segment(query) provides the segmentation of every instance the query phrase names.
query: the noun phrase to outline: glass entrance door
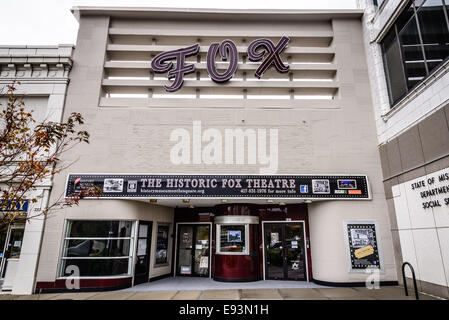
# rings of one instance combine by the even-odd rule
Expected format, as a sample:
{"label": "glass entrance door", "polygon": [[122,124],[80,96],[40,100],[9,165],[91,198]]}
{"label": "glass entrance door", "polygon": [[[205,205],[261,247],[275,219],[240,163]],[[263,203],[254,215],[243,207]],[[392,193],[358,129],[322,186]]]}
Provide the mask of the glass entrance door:
{"label": "glass entrance door", "polygon": [[302,222],[290,223],[264,223],[266,279],[289,280],[306,280],[306,268],[305,239],[304,224]]}
{"label": "glass entrance door", "polygon": [[209,276],[209,269],[210,261],[209,263],[210,245],[210,226],[203,224],[178,224],[177,249],[177,267],[176,274],[183,276],[201,276],[205,277]]}
{"label": "glass entrance door", "polygon": [[306,280],[305,241],[303,223],[298,223],[296,224],[284,224],[284,233],[285,253],[286,257],[285,262],[286,279],[295,280]]}
{"label": "glass entrance door", "polygon": [[0,250],[2,250],[2,255],[0,267],[0,279],[5,278],[8,267],[10,264],[10,268],[15,274],[16,266],[20,258],[23,237],[24,235],[24,230],[25,226],[21,224],[17,225],[10,225],[8,235],[7,235],[4,243],[4,247],[1,247]]}
{"label": "glass entrance door", "polygon": [[146,221],[139,221],[139,228],[137,236],[137,244],[136,261],[134,277],[134,285],[150,281],[149,280],[150,258],[151,239],[152,231],[152,222]]}

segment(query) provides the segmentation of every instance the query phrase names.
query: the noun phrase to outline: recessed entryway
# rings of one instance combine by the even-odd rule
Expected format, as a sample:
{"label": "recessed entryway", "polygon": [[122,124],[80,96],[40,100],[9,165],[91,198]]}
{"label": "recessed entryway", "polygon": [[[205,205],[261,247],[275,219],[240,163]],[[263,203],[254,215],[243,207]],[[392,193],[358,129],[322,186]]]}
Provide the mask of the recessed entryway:
{"label": "recessed entryway", "polygon": [[270,280],[300,280],[304,281],[308,279],[307,274],[306,248],[305,235],[305,227],[303,221],[294,221],[290,222],[263,222],[264,238],[265,274],[265,279]]}
{"label": "recessed entryway", "polygon": [[183,223],[181,224],[177,224],[177,235],[176,266],[176,275],[181,276],[210,277],[210,244],[211,232],[210,223]]}

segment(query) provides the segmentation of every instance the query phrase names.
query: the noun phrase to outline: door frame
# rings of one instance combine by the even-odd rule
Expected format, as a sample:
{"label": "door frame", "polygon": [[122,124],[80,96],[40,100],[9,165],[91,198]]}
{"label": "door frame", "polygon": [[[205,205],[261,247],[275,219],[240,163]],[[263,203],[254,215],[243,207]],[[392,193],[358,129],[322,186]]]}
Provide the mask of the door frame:
{"label": "door frame", "polygon": [[149,226],[148,231],[149,235],[149,237],[147,233],[147,248],[148,270],[148,277],[147,281],[142,283],[150,282],[149,281],[151,273],[151,260],[152,262],[151,253],[151,247],[153,244],[153,228],[154,222],[149,220],[137,220],[135,234],[134,249],[133,247],[134,252],[132,262],[133,260],[132,273],[132,286],[135,286],[136,274],[136,267],[138,256],[137,254],[139,237],[139,232],[141,223],[148,224]]}
{"label": "door frame", "polygon": [[[5,257],[5,255],[6,249],[9,243],[12,230],[13,229],[24,229],[25,232],[25,224],[10,224],[8,227],[7,234],[5,240],[5,244],[3,248],[2,249],[2,260],[0,264],[0,280],[4,280],[5,278],[1,276],[4,272],[6,276],[6,270],[4,270],[6,265],[7,260],[11,260]],[[20,258],[18,259],[11,259],[12,260],[19,260]],[[23,237],[22,239],[22,244],[23,242]]]}
{"label": "door frame", "polygon": [[4,276],[3,278],[2,276],[4,272],[4,266],[6,262],[7,258],[5,256],[6,248],[8,245],[11,231],[12,225],[9,225],[7,229],[7,231],[5,241],[3,248],[1,248],[2,252],[2,259],[0,265],[0,280],[4,280]]}
{"label": "door frame", "polygon": [[177,277],[177,268],[178,250],[177,252],[178,246],[178,225],[209,225],[209,249],[210,247],[209,254],[209,266],[208,268],[209,274],[208,278],[211,278],[212,255],[212,222],[177,222],[176,224],[175,241],[174,262],[173,269],[173,277]]}
{"label": "door frame", "polygon": [[305,255],[305,259],[306,265],[305,264],[306,277],[306,281],[309,282],[308,265],[308,257],[306,235],[306,231],[305,229],[306,225],[305,220],[292,220],[288,221],[282,220],[284,221],[262,221],[262,237],[263,253],[262,251],[263,259],[263,279],[265,282],[266,278],[266,265],[265,254],[266,250],[265,243],[265,224],[278,224],[285,223],[283,224],[294,223],[302,223],[303,225],[303,242]]}

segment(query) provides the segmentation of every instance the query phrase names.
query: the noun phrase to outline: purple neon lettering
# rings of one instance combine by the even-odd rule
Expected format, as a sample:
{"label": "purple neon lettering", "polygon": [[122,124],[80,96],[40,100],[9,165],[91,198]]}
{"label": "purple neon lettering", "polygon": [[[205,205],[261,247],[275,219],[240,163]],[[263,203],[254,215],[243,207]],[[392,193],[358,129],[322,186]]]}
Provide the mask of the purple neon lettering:
{"label": "purple neon lettering", "polygon": [[[231,79],[235,73],[237,69],[238,63],[238,55],[237,48],[233,41],[229,40],[225,40],[220,43],[212,43],[209,48],[207,55],[207,69],[208,73],[212,80],[216,82],[221,83],[225,82]],[[218,50],[222,61],[227,61],[229,56],[229,66],[225,73],[221,74],[218,72],[215,64],[215,60]]]}
{"label": "purple neon lettering", "polygon": [[[255,72],[255,76],[260,79],[269,67],[273,64],[278,72],[284,73],[289,71],[289,66],[284,64],[282,60],[279,55],[285,49],[288,44],[290,39],[284,35],[276,46],[270,39],[265,38],[257,39],[251,42],[249,46],[247,51],[249,60],[255,62],[262,60],[268,50],[268,54],[262,63]],[[258,51],[259,47],[263,49],[259,53]]]}
{"label": "purple neon lettering", "polygon": [[[192,73],[195,71],[195,65],[191,64],[185,65],[185,58],[191,56],[196,55],[199,50],[199,43],[191,46],[175,50],[164,52],[159,54],[152,60],[151,67],[155,73],[164,73],[168,71],[168,79],[170,80],[174,79],[172,84],[169,86],[164,86],[165,90],[169,92],[173,92],[179,90],[183,83],[184,79],[184,75]],[[173,62],[167,60],[173,60],[173,58],[176,62],[176,68]]]}

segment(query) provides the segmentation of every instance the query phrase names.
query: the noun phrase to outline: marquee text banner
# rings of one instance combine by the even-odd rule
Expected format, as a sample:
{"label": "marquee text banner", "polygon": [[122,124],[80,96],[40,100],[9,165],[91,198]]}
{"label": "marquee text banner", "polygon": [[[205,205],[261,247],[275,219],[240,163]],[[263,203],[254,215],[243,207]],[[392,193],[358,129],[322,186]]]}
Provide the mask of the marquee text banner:
{"label": "marquee text banner", "polygon": [[133,175],[111,174],[69,174],[66,187],[66,197],[95,186],[104,191],[98,198],[220,198],[256,198],[323,199],[370,199],[367,177],[363,175],[334,175],[330,176],[324,175]]}

